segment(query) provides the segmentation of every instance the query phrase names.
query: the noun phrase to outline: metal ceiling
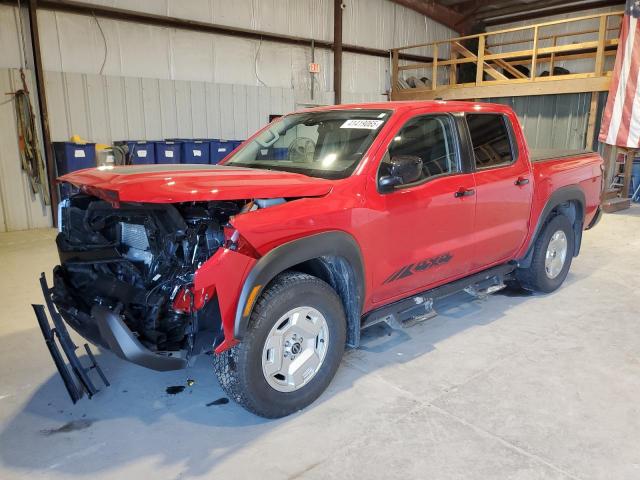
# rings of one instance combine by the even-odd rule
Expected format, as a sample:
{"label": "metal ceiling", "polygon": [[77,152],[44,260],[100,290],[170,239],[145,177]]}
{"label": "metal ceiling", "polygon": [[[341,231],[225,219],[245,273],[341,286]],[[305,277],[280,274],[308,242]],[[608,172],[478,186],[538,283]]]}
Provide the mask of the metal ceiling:
{"label": "metal ceiling", "polygon": [[486,26],[500,25],[518,21],[529,20],[551,15],[575,13],[589,9],[614,6],[624,6],[624,0],[496,0],[489,1],[476,0],[391,0],[397,3],[417,11],[461,33],[470,33],[473,25],[480,22]]}

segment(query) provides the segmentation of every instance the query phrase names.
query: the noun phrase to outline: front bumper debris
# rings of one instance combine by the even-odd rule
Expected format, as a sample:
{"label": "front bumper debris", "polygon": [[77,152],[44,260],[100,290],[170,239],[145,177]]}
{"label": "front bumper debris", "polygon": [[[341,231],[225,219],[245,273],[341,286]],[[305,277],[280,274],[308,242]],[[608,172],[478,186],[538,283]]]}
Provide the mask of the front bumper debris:
{"label": "front bumper debris", "polygon": [[95,304],[91,307],[90,314],[84,314],[74,307],[58,300],[68,297],[68,287],[60,275],[60,267],[54,271],[54,280],[55,286],[51,290],[51,302],[57,309],[61,318],[69,326],[84,338],[88,339],[93,344],[110,350],[120,358],[156,371],[164,371],[179,370],[185,368],[188,363],[188,350],[182,350],[154,352],[141,343],[130,328],[125,323],[118,311],[119,306],[112,310],[103,305]]}
{"label": "front bumper debris", "polygon": [[[40,283],[45,298],[46,310],[44,305],[32,305],[39,325],[50,353],[67,391],[74,404],[86,394],[90,398],[99,391],[89,377],[90,370],[95,370],[106,387],[110,385],[106,377],[98,365],[94,356],[87,343],[84,347],[90,362],[90,366],[86,367],[82,364],[75,352],[78,348],[72,341],[62,318],[54,306],[51,296],[51,291],[47,285],[45,275],[41,274]],[[53,324],[52,328],[46,313],[47,308]],[[68,364],[64,361],[63,354],[67,359]]]}

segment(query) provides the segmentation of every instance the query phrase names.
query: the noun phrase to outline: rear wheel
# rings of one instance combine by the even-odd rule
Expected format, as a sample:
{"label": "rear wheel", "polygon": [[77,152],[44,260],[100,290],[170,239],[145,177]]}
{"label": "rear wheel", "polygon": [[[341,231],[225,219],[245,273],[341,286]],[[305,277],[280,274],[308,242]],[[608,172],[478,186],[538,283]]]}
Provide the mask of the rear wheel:
{"label": "rear wheel", "polygon": [[574,251],[575,237],[573,227],[567,217],[563,215],[556,215],[545,226],[535,242],[531,265],[525,269],[520,269],[515,273],[519,282],[526,289],[548,293],[554,291],[564,282],[570,267]]}
{"label": "rear wheel", "polygon": [[227,394],[248,410],[263,417],[274,418],[285,416],[309,405],[324,391],[334,376],[344,352],[346,333],[346,320],[342,304],[336,293],[328,284],[313,276],[296,272],[285,272],[275,279],[257,301],[250,320],[248,331],[240,344],[214,358],[214,368],[222,387]]}

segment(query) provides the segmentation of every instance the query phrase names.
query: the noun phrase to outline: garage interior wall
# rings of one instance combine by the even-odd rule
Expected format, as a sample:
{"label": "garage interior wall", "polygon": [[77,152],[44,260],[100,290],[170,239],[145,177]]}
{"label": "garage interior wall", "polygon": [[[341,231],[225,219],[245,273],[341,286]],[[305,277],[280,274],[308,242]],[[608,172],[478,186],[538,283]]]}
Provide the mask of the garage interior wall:
{"label": "garage interior wall", "polygon": [[[107,143],[127,139],[153,140],[176,137],[243,139],[268,122],[268,114],[282,114],[308,105],[333,103],[332,52],[316,48],[315,57],[322,70],[315,78],[314,100],[309,97],[311,84],[308,68],[312,53],[309,48],[159,27],[65,13],[40,10],[38,16],[52,141],[65,141],[74,133],[90,141]],[[89,0],[88,3],[238,27],[330,41],[333,34],[333,0],[140,0]],[[454,32],[420,14],[386,0],[346,0],[343,19],[345,43],[381,49],[451,37]],[[1,144],[0,152],[0,231],[45,227],[51,224],[50,213],[26,190],[26,180],[20,172],[13,107],[10,102],[0,105]],[[349,53],[343,53],[343,103],[387,100],[389,59]],[[17,70],[21,65],[18,8],[0,4],[0,75],[2,92],[15,91]]]}
{"label": "garage interior wall", "polygon": [[[586,140],[592,92],[571,94],[495,98],[486,100],[510,105],[520,118],[529,147],[539,149],[549,148],[572,149],[591,148],[591,139]],[[496,43],[521,41],[522,43],[491,47],[492,52],[499,53],[527,49],[533,46],[531,30],[520,30],[490,37],[489,44]],[[564,14],[494,26],[486,30],[493,31],[528,26],[533,24],[622,10],[622,6],[583,10],[569,15]],[[597,30],[599,26],[599,19],[588,19],[575,22],[549,26],[540,29],[540,36],[549,36],[584,31]],[[555,61],[556,66],[566,68],[572,73],[593,72],[594,62],[590,59],[567,61]],[[556,44],[563,45],[593,40],[595,34],[588,34],[559,37]],[[615,56],[608,56],[605,62],[605,68],[612,69],[615,60]],[[552,46],[552,39],[539,40],[539,48]],[[607,92],[602,92],[599,96],[599,115]],[[610,31],[606,38],[617,38],[617,31]],[[617,27],[616,23],[611,18],[608,27]],[[536,74],[540,75],[545,69],[544,63]],[[600,127],[598,114],[596,133]]]}
{"label": "garage interior wall", "polygon": [[[495,53],[502,53],[533,48],[533,34],[530,28],[488,37],[489,48]],[[539,28],[539,35],[538,48],[553,47],[553,38],[540,39],[544,37],[589,31],[597,31],[599,27],[599,18],[578,21],[547,26]],[[527,20],[489,27],[488,32],[513,28],[524,27],[536,24],[592,15],[623,10],[623,5],[618,6],[589,9],[573,13],[542,17],[532,20]],[[556,61],[554,66],[566,68],[572,73],[584,73],[593,71],[594,59],[579,59],[566,61]],[[597,39],[597,33],[587,33],[579,35],[562,36],[557,38],[556,45],[567,45]],[[612,69],[615,60],[615,56],[608,56],[605,60],[605,69]],[[618,30],[612,30],[607,33],[607,39],[618,37]],[[548,64],[540,64],[537,76],[548,68]],[[619,23],[610,18],[608,28],[618,27]],[[517,42],[507,45],[491,47],[495,43]]]}
{"label": "garage interior wall", "polygon": [[504,104],[510,106],[518,116],[530,149],[581,149],[585,147],[591,97],[592,93],[577,93],[572,94],[533,96],[507,97],[488,99],[486,101]]}

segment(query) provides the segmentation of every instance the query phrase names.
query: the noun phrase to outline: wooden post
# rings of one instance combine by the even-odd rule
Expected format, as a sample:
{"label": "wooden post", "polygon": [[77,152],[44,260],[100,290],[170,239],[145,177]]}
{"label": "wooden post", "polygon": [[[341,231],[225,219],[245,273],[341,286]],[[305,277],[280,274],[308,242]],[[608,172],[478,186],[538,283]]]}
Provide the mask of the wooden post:
{"label": "wooden post", "polygon": [[598,35],[598,43],[595,61],[595,71],[596,75],[600,76],[603,74],[604,60],[605,43],[606,39],[607,16],[603,15],[600,19]]}
{"label": "wooden post", "polygon": [[[553,73],[555,65],[555,51],[551,53],[550,57],[549,76],[553,76]],[[557,35],[553,35],[552,38],[552,46],[555,47],[557,46]]]}
{"label": "wooden post", "polygon": [[604,143],[601,157],[602,156],[604,164],[604,172],[603,172],[605,188],[605,192],[610,190],[613,178],[613,173],[615,161],[615,148],[608,144]]}
{"label": "wooden post", "polygon": [[629,193],[632,173],[633,164],[633,160],[635,155],[635,149],[624,149],[625,153],[625,160],[624,173],[623,186],[621,192],[621,198],[625,199],[629,197]]}
{"label": "wooden post", "polygon": [[432,55],[433,59],[432,68],[432,90],[436,90],[437,88],[437,80],[438,70],[437,72],[438,64],[438,44],[436,43],[433,47],[433,51]]}
{"label": "wooden post", "polygon": [[[449,82],[450,86],[455,86],[457,82],[457,66],[455,63],[451,63],[449,71]],[[454,60],[458,58],[458,53],[454,46],[453,42],[450,42],[450,60]]]}
{"label": "wooden post", "polygon": [[[531,73],[530,77],[532,81],[536,78],[537,60],[538,37],[538,28],[537,24],[534,28],[532,59]],[[549,73],[552,74],[552,72]]]}
{"label": "wooden post", "polygon": [[398,67],[399,69],[399,53],[397,49],[392,49],[392,63],[391,70],[392,68],[391,91],[393,93],[399,90],[398,80],[399,74]]}
{"label": "wooden post", "polygon": [[478,38],[477,66],[476,73],[476,85],[480,86],[483,82],[484,68],[485,41],[485,35],[480,35]]}
{"label": "wooden post", "polygon": [[585,140],[585,148],[592,150],[594,149],[594,139],[596,119],[598,104],[599,92],[591,92],[591,98],[590,107],[588,120],[587,129]]}

